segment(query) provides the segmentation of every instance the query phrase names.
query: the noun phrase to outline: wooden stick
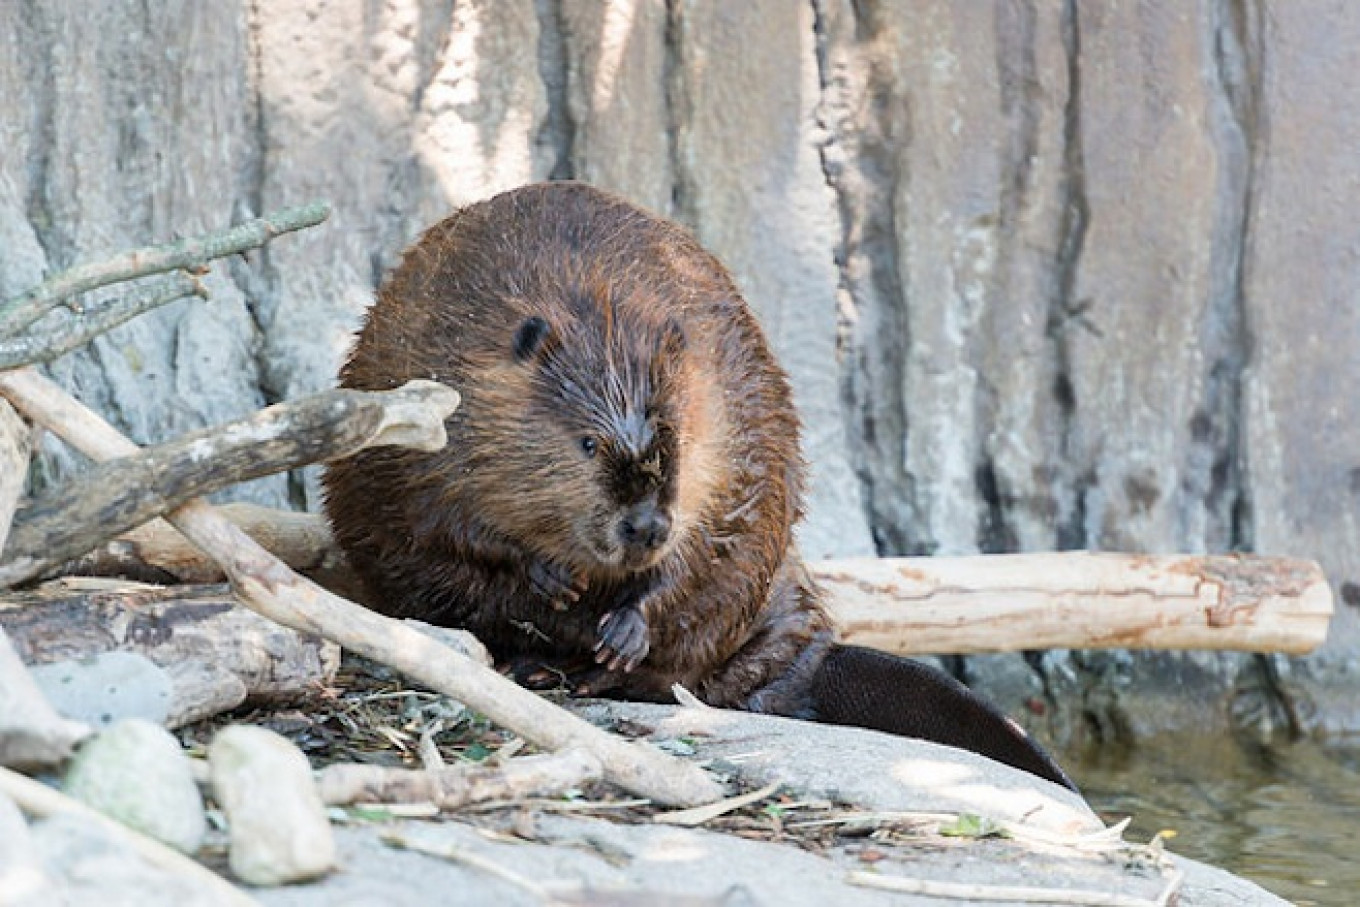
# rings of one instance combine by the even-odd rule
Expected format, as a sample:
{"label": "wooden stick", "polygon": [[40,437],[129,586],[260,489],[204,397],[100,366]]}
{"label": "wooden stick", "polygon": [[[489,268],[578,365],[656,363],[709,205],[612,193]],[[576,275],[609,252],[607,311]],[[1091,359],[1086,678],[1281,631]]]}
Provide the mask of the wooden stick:
{"label": "wooden stick", "polygon": [[[222,565],[242,602],[258,613],[294,629],[319,634],[355,652],[384,663],[432,689],[447,694],[547,750],[583,747],[600,759],[607,779],[627,790],[665,804],[688,806],[713,801],[721,795],[721,786],[696,765],[676,759],[645,743],[632,743],[605,732],[410,627],[341,598],[300,577],[202,501],[191,501],[166,516],[173,525]],[[137,448],[106,422],[35,372],[26,369],[0,374],[0,390],[19,410],[95,460],[128,455]]]}
{"label": "wooden stick", "polygon": [[207,299],[207,291],[195,276],[179,272],[143,290],[109,302],[52,330],[34,334],[23,334],[0,342],[0,369],[51,361],[140,314],[185,298],[194,297]]}
{"label": "wooden stick", "polygon": [[330,212],[330,207],[322,202],[277,212],[247,222],[225,231],[189,238],[173,243],[137,249],[106,260],[70,269],[19,295],[0,305],[0,338],[13,336],[26,328],[68,298],[99,287],[152,274],[182,269],[192,270],[201,268],[209,261],[259,247],[278,235],[316,225],[326,219]]}
{"label": "wooden stick", "polygon": [[1112,892],[1094,890],[936,881],[862,871],[850,871],[845,879],[849,884],[881,890],[924,895],[928,897],[972,902],[997,901],[1051,905],[1079,905],[1083,907],[1163,907],[1180,888],[1184,875],[1178,872],[1172,875],[1157,898],[1145,898]]}
{"label": "wooden stick", "polygon": [[8,403],[0,398],[0,551],[4,550],[18,501],[23,492],[31,454],[32,433],[28,427]]}
{"label": "wooden stick", "polygon": [[1311,561],[1243,554],[1212,556],[1163,556],[1064,552],[989,556],[825,561],[813,571],[828,593],[827,602],[845,641],[901,654],[990,652],[1053,648],[1207,649],[1306,653],[1324,642],[1332,610],[1332,594],[1319,566]]}
{"label": "wooden stick", "polygon": [[522,757],[491,765],[458,764],[433,770],[406,769],[375,765],[348,763],[328,765],[316,773],[317,787],[324,803],[329,806],[343,806],[357,803],[432,802],[442,810],[453,810],[469,804],[491,800],[514,800],[532,796],[554,796],[601,776],[602,766],[593,755],[581,749],[568,749],[554,753]]}
{"label": "wooden stick", "polygon": [[311,463],[347,456],[364,447],[395,443],[435,451],[444,439],[443,419],[458,405],[457,391],[431,381],[413,381],[392,391],[370,392],[336,389],[266,408],[252,416],[108,461],[45,495],[16,515],[0,566],[0,586],[13,585],[35,577],[54,564],[83,554],[109,537],[147,521],[185,501],[240,482]]}
{"label": "wooden stick", "polygon": [[131,848],[152,864],[190,879],[225,904],[243,907],[259,907],[258,902],[221,877],[202,866],[189,857],[158,841],[132,829],[73,799],[56,790],[16,772],[0,767],[0,790],[9,796],[25,812],[38,818],[64,813],[73,814]]}
{"label": "wooden stick", "polygon": [[[156,519],[98,546],[79,558],[56,565],[44,575],[124,576],[149,582],[170,578],[179,583],[203,584],[224,582],[225,575],[220,567],[164,520]],[[291,568],[311,575],[317,572],[347,570],[345,559],[335,542],[326,521],[313,514],[275,509],[244,502],[233,502],[217,506],[217,511],[244,531]]]}

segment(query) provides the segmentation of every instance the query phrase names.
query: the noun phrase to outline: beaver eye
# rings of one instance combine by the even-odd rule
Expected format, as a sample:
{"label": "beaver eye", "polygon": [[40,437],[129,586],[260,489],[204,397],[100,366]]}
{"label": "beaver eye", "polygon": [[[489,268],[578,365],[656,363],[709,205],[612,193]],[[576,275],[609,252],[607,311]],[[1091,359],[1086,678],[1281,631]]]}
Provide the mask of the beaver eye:
{"label": "beaver eye", "polygon": [[588,435],[579,438],[579,445],[582,452],[587,458],[595,457],[598,447],[598,443],[595,437]]}

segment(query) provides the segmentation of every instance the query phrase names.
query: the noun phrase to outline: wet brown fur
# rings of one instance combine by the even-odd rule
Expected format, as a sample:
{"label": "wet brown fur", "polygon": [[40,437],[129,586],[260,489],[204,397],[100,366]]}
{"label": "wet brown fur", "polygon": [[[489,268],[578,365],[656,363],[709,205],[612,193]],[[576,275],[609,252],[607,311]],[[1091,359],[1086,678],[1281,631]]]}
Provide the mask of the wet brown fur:
{"label": "wet brown fur", "polygon": [[[330,466],[325,478],[328,511],[338,537],[380,611],[473,630],[522,681],[563,680],[577,691],[666,700],[677,681],[711,704],[851,724],[965,747],[1071,787],[1061,768],[1000,713],[946,674],[909,660],[832,643],[830,623],[792,542],[805,482],[789,385],[725,269],[684,230],[584,184],[556,183],[525,187],[468,207],[423,234],[382,288],[341,377],[345,387],[388,390],[416,377],[442,381],[459,390],[464,402],[448,422],[449,444],[436,454],[393,448],[372,449]],[[658,512],[670,525],[664,542],[649,547],[619,544],[624,524]]]}
{"label": "wet brown fur", "polygon": [[[711,704],[795,712],[806,685],[792,682],[829,643],[829,624],[791,542],[804,482],[790,387],[725,269],[680,228],[583,184],[529,186],[464,209],[431,229],[412,247],[382,288],[341,378],[345,387],[388,389],[413,378],[432,378],[460,389],[464,402],[449,422],[449,445],[436,455],[392,448],[370,450],[329,468],[325,482],[331,522],[380,611],[469,628],[483,638],[499,661],[539,661],[595,691],[662,699],[680,681]],[[612,567],[593,556],[572,533],[572,521],[609,522],[615,506],[601,489],[602,463],[581,456],[575,440],[585,431],[607,436],[628,408],[653,407],[674,435],[674,454],[659,466],[674,482],[671,537],[658,564],[641,571]],[[603,615],[638,601],[651,644],[643,662],[631,672],[590,670]],[[560,610],[532,587],[534,561],[581,582],[580,598]],[[519,362],[513,353],[516,328],[536,316],[552,328],[545,357]],[[574,399],[563,398],[563,384],[580,388]]]}

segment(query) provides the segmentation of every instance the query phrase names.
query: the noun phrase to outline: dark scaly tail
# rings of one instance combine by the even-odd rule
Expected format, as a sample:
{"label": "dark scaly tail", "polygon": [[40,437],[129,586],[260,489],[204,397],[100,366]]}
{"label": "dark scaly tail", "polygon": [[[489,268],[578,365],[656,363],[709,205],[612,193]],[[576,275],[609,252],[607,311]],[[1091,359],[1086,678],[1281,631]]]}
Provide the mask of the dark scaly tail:
{"label": "dark scaly tail", "polygon": [[833,645],[812,678],[812,699],[816,720],[826,723],[855,726],[930,741],[969,750],[1077,791],[1076,786],[1055,761],[997,708],[988,703],[950,675],[919,662],[864,647]]}

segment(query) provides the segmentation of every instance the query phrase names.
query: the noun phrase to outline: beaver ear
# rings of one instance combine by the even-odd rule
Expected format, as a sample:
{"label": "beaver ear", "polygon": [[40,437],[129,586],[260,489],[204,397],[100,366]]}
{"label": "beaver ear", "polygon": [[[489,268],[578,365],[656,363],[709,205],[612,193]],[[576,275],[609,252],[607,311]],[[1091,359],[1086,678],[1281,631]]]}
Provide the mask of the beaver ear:
{"label": "beaver ear", "polygon": [[553,329],[546,320],[538,316],[532,316],[525,319],[515,332],[512,343],[513,355],[518,362],[526,362],[540,355],[547,347],[553,335]]}

